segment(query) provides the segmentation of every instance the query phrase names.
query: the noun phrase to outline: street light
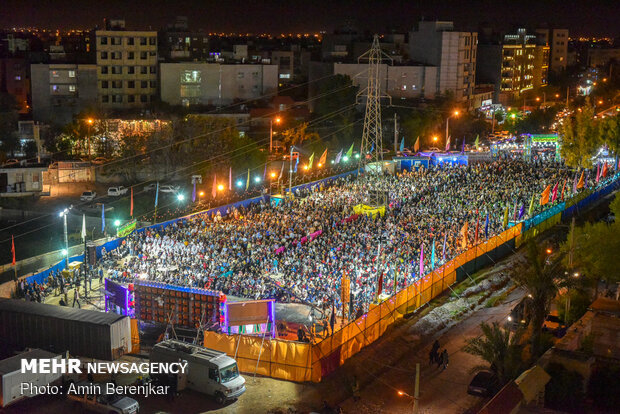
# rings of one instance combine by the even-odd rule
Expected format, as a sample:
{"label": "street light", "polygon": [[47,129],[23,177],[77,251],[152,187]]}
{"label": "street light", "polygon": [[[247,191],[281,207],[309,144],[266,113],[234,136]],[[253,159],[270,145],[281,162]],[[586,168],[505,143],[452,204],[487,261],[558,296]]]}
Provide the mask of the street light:
{"label": "street light", "polygon": [[437,136],[433,136],[433,141],[436,142],[438,141],[438,137]]}
{"label": "street light", "polygon": [[274,122],[279,125],[282,121],[282,120],[279,116],[273,119],[270,118],[270,141],[269,152],[271,155],[273,144],[273,122]]}
{"label": "street light", "polygon": [[200,191],[199,195],[200,197],[204,196],[205,193],[202,191]]}
{"label": "street light", "polygon": [[178,194],[177,197],[178,201],[183,201],[185,198],[184,194]]}
{"label": "street light", "polygon": [[276,174],[275,172],[271,172],[270,175],[271,178],[274,179],[276,178]]}
{"label": "street light", "polygon": [[91,147],[90,143],[91,129],[92,124],[93,126],[94,121],[92,118],[88,118],[86,121],[88,126],[87,140],[88,150],[87,148],[88,154],[88,158],[90,161],[91,155]]}
{"label": "street light", "polygon": [[255,182],[258,183],[262,180],[261,179],[259,176],[256,176],[254,179]]}
{"label": "street light", "polygon": [[446,143],[448,143],[449,131],[449,120],[451,117],[455,117],[459,116],[459,111],[457,110],[455,110],[452,115],[449,115],[446,120],[446,136],[445,134]]}
{"label": "street light", "polygon": [[221,184],[220,183],[217,187],[218,192],[219,191],[222,191],[224,188],[225,187]]}
{"label": "street light", "polygon": [[242,180],[238,180],[236,184],[238,187],[242,187],[243,186],[243,182]]}
{"label": "street light", "polygon": [[114,222],[114,226],[117,227],[119,227],[121,225],[121,221],[118,219],[117,218]]}

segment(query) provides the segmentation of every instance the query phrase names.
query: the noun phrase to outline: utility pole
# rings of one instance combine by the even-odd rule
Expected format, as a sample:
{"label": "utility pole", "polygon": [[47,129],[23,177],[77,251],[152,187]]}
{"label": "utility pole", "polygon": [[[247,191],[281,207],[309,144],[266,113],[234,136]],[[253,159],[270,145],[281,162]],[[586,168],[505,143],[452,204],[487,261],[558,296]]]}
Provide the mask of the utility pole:
{"label": "utility pole", "polygon": [[420,363],[416,363],[415,388],[414,386],[414,413],[417,414],[419,411],[419,390],[420,368]]}

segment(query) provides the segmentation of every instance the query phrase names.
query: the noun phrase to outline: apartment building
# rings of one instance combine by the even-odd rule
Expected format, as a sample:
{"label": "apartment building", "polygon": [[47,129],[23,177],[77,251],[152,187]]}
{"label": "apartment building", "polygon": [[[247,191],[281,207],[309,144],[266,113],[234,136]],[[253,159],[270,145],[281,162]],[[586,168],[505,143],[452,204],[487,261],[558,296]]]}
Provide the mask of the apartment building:
{"label": "apartment building", "polygon": [[103,108],[116,109],[127,109],[144,107],[157,99],[158,59],[157,50],[157,31],[96,30],[96,55],[98,102]]}
{"label": "apartment building", "polygon": [[420,21],[417,29],[409,33],[409,56],[413,61],[428,65],[436,66],[438,69],[436,90],[442,93],[451,92],[458,101],[465,101],[470,99],[475,87],[476,58],[477,50],[477,32],[467,32],[455,31],[453,22],[445,21]]}
{"label": "apartment building", "polygon": [[569,33],[567,29],[535,29],[539,39],[539,44],[546,44],[550,46],[549,69],[555,72],[559,72],[566,69],[568,62],[568,53]]}

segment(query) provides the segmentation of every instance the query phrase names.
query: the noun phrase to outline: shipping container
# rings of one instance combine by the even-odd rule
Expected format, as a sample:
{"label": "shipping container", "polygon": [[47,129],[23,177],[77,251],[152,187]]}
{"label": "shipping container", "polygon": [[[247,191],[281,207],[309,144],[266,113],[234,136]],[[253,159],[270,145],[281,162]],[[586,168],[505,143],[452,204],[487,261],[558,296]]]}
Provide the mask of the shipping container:
{"label": "shipping container", "polygon": [[35,359],[55,359],[60,360],[62,356],[38,349],[34,349],[0,361],[0,407],[5,407],[22,399],[33,396],[38,395],[36,390],[40,387],[57,382],[61,379],[62,373],[52,373],[46,374],[26,372],[21,372],[21,363],[22,359],[30,360]]}
{"label": "shipping container", "polygon": [[6,350],[21,350],[27,347],[44,349],[52,352],[63,353],[67,351],[74,356],[108,360],[114,360],[127,353],[131,353],[131,330],[129,317],[110,313],[37,303],[11,299],[0,298],[0,346]]}

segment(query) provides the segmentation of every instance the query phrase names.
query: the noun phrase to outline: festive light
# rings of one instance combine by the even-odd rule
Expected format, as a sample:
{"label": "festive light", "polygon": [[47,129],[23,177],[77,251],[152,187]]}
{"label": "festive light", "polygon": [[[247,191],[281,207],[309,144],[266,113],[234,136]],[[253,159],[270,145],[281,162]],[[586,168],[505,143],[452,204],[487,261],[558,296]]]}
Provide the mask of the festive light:
{"label": "festive light", "polygon": [[185,197],[183,194],[178,194],[177,197],[178,201],[183,201]]}
{"label": "festive light", "polygon": [[254,179],[255,182],[258,183],[262,180],[261,179],[259,176],[256,176]]}
{"label": "festive light", "polygon": [[348,155],[347,157],[346,155],[342,158],[344,162],[347,162],[349,160]]}
{"label": "festive light", "polygon": [[200,197],[204,196],[204,192],[202,190],[199,194],[199,196],[202,196]]}
{"label": "festive light", "polygon": [[221,184],[220,183],[217,187],[218,191],[222,191],[224,188],[225,187]]}
{"label": "festive light", "polygon": [[119,225],[120,227],[121,221],[117,219],[117,220],[114,221],[114,226],[118,227]]}
{"label": "festive light", "polygon": [[242,187],[243,186],[243,182],[242,180],[238,180],[236,183],[236,184],[238,187]]}
{"label": "festive light", "polygon": [[276,178],[276,174],[275,172],[271,172],[270,175],[272,179],[275,178]]}

